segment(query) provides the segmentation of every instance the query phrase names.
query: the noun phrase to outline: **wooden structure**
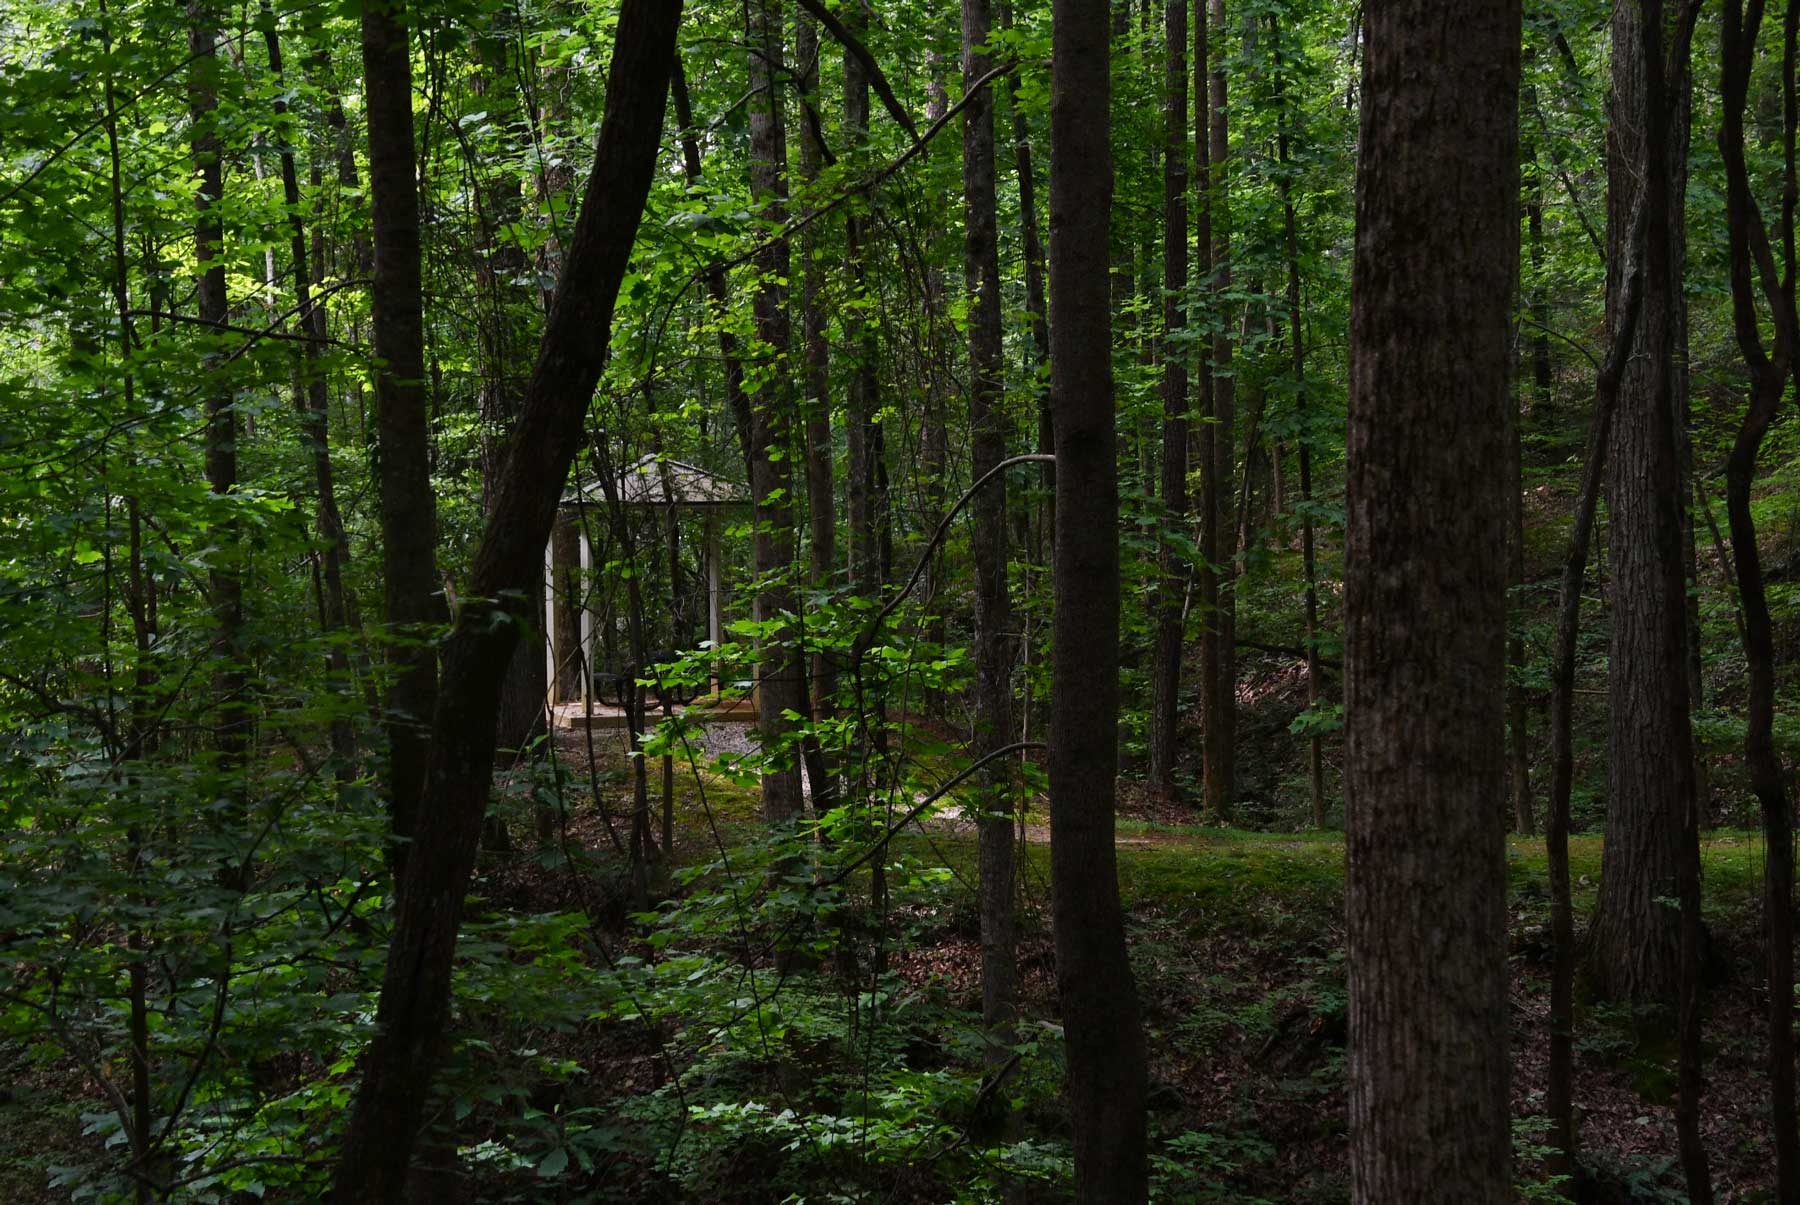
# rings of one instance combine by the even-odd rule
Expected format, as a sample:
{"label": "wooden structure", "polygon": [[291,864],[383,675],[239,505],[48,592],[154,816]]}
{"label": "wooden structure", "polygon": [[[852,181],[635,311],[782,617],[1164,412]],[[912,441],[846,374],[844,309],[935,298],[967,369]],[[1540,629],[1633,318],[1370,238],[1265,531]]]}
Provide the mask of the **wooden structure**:
{"label": "wooden structure", "polygon": [[[563,496],[545,555],[545,617],[548,699],[551,714],[561,726],[625,727],[623,709],[603,704],[593,695],[599,619],[593,604],[598,568],[590,532],[607,520],[608,496],[600,481],[580,478]],[[659,510],[700,514],[704,519],[703,560],[707,599],[707,634],[716,657],[723,644],[723,560],[721,550],[721,522],[728,509],[748,507],[748,493],[744,486],[687,463],[647,454],[622,472],[615,483],[617,502],[629,511]],[[753,701],[719,702],[723,674],[722,661],[715,660],[711,699],[696,700],[693,709],[718,722],[743,722],[756,717]]]}

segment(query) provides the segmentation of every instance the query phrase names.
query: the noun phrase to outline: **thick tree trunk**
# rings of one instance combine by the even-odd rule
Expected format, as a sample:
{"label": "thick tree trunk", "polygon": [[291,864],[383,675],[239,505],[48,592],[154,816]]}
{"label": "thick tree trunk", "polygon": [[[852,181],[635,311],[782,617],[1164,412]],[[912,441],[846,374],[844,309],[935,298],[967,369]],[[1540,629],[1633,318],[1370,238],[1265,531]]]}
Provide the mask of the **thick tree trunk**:
{"label": "thick tree trunk", "polygon": [[624,0],[619,16],[599,143],[538,358],[523,395],[519,429],[471,575],[469,595],[445,648],[444,677],[435,714],[426,796],[434,822],[418,831],[400,890],[377,1015],[377,1032],[368,1052],[334,1182],[334,1201],[383,1205],[401,1198],[410,1156],[431,1088],[448,1011],[455,943],[490,788],[500,682],[516,640],[518,618],[497,613],[498,600],[517,596],[542,569],[541,557],[564,482],[581,440],[588,401],[604,365],[608,346],[594,332],[609,332],[617,291],[627,265],[658,152],[680,6],[661,0]]}
{"label": "thick tree trunk", "polygon": [[1601,885],[1589,945],[1589,971],[1595,988],[1605,997],[1642,1002],[1676,1002],[1680,975],[1681,916],[1664,901],[1679,895],[1685,812],[1692,802],[1692,766],[1686,678],[1685,587],[1681,560],[1680,481],[1672,409],[1675,295],[1681,287],[1671,270],[1672,230],[1680,225],[1680,200],[1669,193],[1669,163],[1686,152],[1685,128],[1676,131],[1661,108],[1661,28],[1649,29],[1638,3],[1621,3],[1613,9],[1613,119],[1609,126],[1608,325],[1615,325],[1625,233],[1639,194],[1648,190],[1643,311],[1621,383],[1608,456],[1608,504],[1613,606],[1609,658],[1608,802]]}
{"label": "thick tree trunk", "polygon": [[[962,63],[964,84],[963,175],[965,211],[965,287],[970,295],[969,336],[971,480],[980,481],[1006,458],[1001,289],[998,247],[993,90],[974,86],[993,66],[987,51],[992,23],[988,0],[962,0]],[[984,1025],[987,1031],[986,1066],[995,1074],[1010,1060],[1017,1009],[1017,981],[1014,967],[1016,886],[1013,862],[1012,761],[1000,758],[988,769],[979,819],[980,920]],[[1008,585],[1007,496],[1004,475],[999,475],[975,495],[972,546],[975,584],[975,643],[976,703],[974,755],[986,757],[1013,740],[1012,615]]]}
{"label": "thick tree trunk", "polygon": [[403,865],[415,826],[428,755],[428,734],[437,688],[437,659],[424,627],[445,618],[435,567],[435,505],[429,470],[429,418],[425,379],[419,210],[416,184],[410,55],[405,10],[396,5],[369,4],[362,12],[362,47],[374,253],[372,308],[385,615],[394,670],[387,698],[388,780],[395,863]]}
{"label": "thick tree trunk", "polygon": [[1049,768],[1056,970],[1065,1033],[1078,1201],[1124,1205],[1146,1200],[1145,1048],[1119,899],[1114,835],[1115,769],[1117,761],[1119,570],[1116,449],[1107,271],[1107,226],[1112,194],[1108,25],[1105,0],[1054,0],[1051,123],[1050,319],[1057,470],[1053,690]]}
{"label": "thick tree trunk", "polygon": [[[761,275],[753,301],[759,356],[770,364],[750,405],[751,488],[755,514],[754,563],[761,586],[756,599],[757,620],[766,621],[799,611],[793,580],[795,565],[793,396],[786,365],[790,335],[786,283],[790,269],[790,245],[785,237],[767,239],[757,253],[756,266]],[[783,106],[779,89],[784,70],[780,0],[759,0],[750,10],[749,43],[750,192],[764,221],[776,227],[785,222],[787,160]],[[776,750],[790,742],[797,723],[787,715],[804,713],[806,666],[794,632],[785,625],[764,639],[757,670],[759,730],[765,749]],[[790,824],[804,808],[797,748],[785,751],[761,776],[764,818],[773,824]]]}
{"label": "thick tree trunk", "polygon": [[[1164,238],[1163,313],[1163,419],[1161,437],[1161,494],[1163,522],[1171,528],[1184,527],[1187,517],[1188,374],[1182,336],[1186,327],[1188,146],[1187,0],[1164,0],[1166,56],[1163,163]],[[1179,702],[1184,634],[1185,579],[1174,544],[1165,538],[1160,551],[1152,677],[1150,752],[1148,778],[1151,788],[1173,797],[1181,712]]]}
{"label": "thick tree trunk", "polygon": [[1203,489],[1202,596],[1208,607],[1208,627],[1202,643],[1203,690],[1206,697],[1204,787],[1207,811],[1215,822],[1228,823],[1233,812],[1236,702],[1234,530],[1235,396],[1229,314],[1225,297],[1232,286],[1228,189],[1230,149],[1228,121],[1224,0],[1209,0],[1209,127],[1207,223],[1211,245],[1213,316],[1210,449]]}
{"label": "thick tree trunk", "polygon": [[1352,305],[1345,648],[1351,1151],[1355,1200],[1372,1203],[1433,1200],[1500,1203],[1511,1199],[1503,827],[1506,555],[1508,295],[1516,253],[1517,111],[1521,22],[1518,0],[1458,5],[1454,21],[1428,0],[1389,0],[1367,5]]}

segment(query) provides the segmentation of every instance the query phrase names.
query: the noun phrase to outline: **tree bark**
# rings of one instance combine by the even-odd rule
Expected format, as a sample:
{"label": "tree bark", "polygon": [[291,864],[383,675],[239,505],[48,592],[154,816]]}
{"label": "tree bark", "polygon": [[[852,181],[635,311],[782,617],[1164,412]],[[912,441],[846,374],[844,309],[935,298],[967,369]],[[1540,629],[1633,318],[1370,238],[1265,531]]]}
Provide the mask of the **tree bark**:
{"label": "tree bark", "polygon": [[1078,1201],[1125,1205],[1146,1200],[1145,1050],[1136,991],[1126,949],[1114,844],[1115,767],[1117,762],[1119,566],[1116,447],[1107,269],[1107,227],[1112,195],[1108,24],[1105,0],[1053,0],[1050,265],[1051,380],[1057,454],[1054,648],[1049,771],[1054,932],[1057,979],[1065,1032]]}
{"label": "tree bark", "polygon": [[[196,305],[198,322],[215,337],[224,333],[229,318],[223,228],[218,207],[223,199],[222,141],[217,127],[217,16],[208,0],[190,0],[188,8],[190,65],[187,86],[191,123],[191,156],[198,183],[195,204],[194,246],[197,269]],[[244,660],[247,655],[238,525],[227,515],[220,528],[221,551],[207,578],[215,629],[213,639],[214,743],[227,770],[241,763],[249,742],[250,721]],[[238,487],[238,422],[232,386],[223,364],[206,365],[204,455],[206,479],[211,493],[224,498]],[[202,355],[208,363],[223,353],[215,342]]]}
{"label": "tree bark", "polygon": [[388,780],[395,866],[403,865],[414,832],[427,764],[429,731],[437,687],[437,662],[426,627],[445,618],[435,567],[435,505],[429,470],[429,417],[425,378],[419,209],[416,185],[410,51],[403,0],[368,4],[362,12],[362,46],[374,260],[371,296],[375,370],[379,504],[383,548],[382,569],[393,676],[387,695]]}
{"label": "tree bark", "polygon": [[443,683],[435,710],[426,796],[434,821],[418,831],[400,890],[377,1015],[377,1033],[368,1052],[334,1181],[333,1200],[381,1205],[398,1200],[434,1073],[449,1005],[454,946],[489,793],[500,681],[517,638],[517,619],[503,610],[541,570],[542,550],[581,437],[588,403],[605,362],[612,312],[633,244],[658,151],[680,5],[662,0],[624,0],[619,16],[597,151],[535,367],[523,395],[518,433],[470,577],[470,590],[445,648]]}
{"label": "tree bark", "polygon": [[[817,223],[805,226],[801,237],[803,346],[804,350],[806,467],[811,585],[815,591],[830,592],[836,585],[836,502],[826,313],[822,301],[825,273],[819,260]],[[818,115],[818,36],[813,20],[802,15],[796,22],[796,55],[800,69],[800,98],[806,112],[800,124],[800,177],[805,190],[816,185],[826,154],[814,121]],[[820,717],[831,713],[837,691],[836,671],[832,658],[821,651],[812,657],[811,701]],[[807,205],[816,203],[809,194]]]}
{"label": "tree bark", "polygon": [[[1163,321],[1164,325],[1160,494],[1163,523],[1172,530],[1185,526],[1187,515],[1188,374],[1182,337],[1186,327],[1188,146],[1187,0],[1165,0],[1165,62],[1163,177],[1164,227]],[[1175,545],[1166,537],[1160,547],[1152,681],[1149,785],[1170,798],[1174,795],[1180,713],[1179,694],[1183,648],[1185,583]]]}
{"label": "tree bark", "polygon": [[[1037,210],[1034,160],[1027,122],[1019,100],[1017,72],[1006,75],[1015,163],[1015,176],[1020,213],[1020,246],[1024,269],[1028,323],[1032,352],[1031,368],[1037,405],[1037,452],[1052,453],[1054,446],[1054,418],[1049,391],[1040,380],[1049,359],[1050,341],[1045,285],[1045,263]],[[1055,481],[1054,462],[1047,461],[1042,464],[1042,484],[1046,493],[1053,493]],[[1010,31],[1013,24],[1010,3],[1005,0],[998,6],[1001,29]]]}
{"label": "tree bark", "polygon": [[[1781,761],[1772,743],[1776,670],[1770,618],[1750,497],[1762,442],[1780,409],[1800,338],[1800,320],[1795,299],[1796,126],[1800,118],[1795,89],[1797,43],[1800,39],[1800,7],[1790,6],[1784,14],[1782,66],[1784,189],[1777,234],[1783,257],[1778,276],[1762,213],[1753,196],[1745,156],[1744,115],[1763,4],[1752,0],[1746,15],[1742,0],[1726,0],[1723,24],[1722,80],[1723,116],[1719,137],[1727,178],[1727,212],[1734,325],[1751,377],[1751,400],[1727,463],[1727,504],[1737,582],[1743,609],[1742,638],[1750,675],[1744,761],[1761,809],[1764,832],[1765,967],[1771,1119],[1776,1160],[1776,1201],[1784,1205],[1800,1202],[1800,1133],[1797,1129],[1793,1006],[1793,816]],[[1756,304],[1756,279],[1772,317],[1773,347],[1765,349]]]}
{"label": "tree bark", "polygon": [[[880,381],[878,373],[878,328],[854,307],[844,313],[845,342],[854,358],[846,405],[848,558],[852,591],[869,599],[879,595],[882,583],[878,484],[881,447],[879,424],[874,420],[880,406]],[[843,59],[844,121],[852,155],[865,153],[869,141],[870,119],[869,74],[861,58],[846,48]],[[866,305],[871,297],[868,260],[868,228],[864,219],[853,213],[846,217],[846,253],[855,305]],[[864,19],[859,8],[851,7],[852,32],[859,32]]]}
{"label": "tree bark", "polygon": [[[754,260],[760,276],[752,303],[760,357],[770,362],[759,389],[750,399],[751,486],[754,511],[753,555],[759,582],[755,616],[762,622],[800,611],[792,582],[796,556],[793,489],[793,396],[786,363],[790,338],[786,283],[790,269],[790,242],[784,237],[764,240]],[[805,665],[796,632],[786,623],[763,639],[757,667],[758,726],[764,748],[777,756],[761,775],[764,818],[772,824],[788,824],[800,815],[804,805],[797,748],[788,749],[797,725],[787,715],[805,713]],[[750,132],[750,191],[763,220],[776,228],[785,223],[787,154],[780,84],[784,71],[780,0],[760,0],[749,9]]]}
{"label": "tree bark", "polygon": [[1349,949],[1351,1157],[1356,1201],[1510,1201],[1504,861],[1505,515],[1509,290],[1516,253],[1517,127],[1521,13],[1517,0],[1487,0],[1447,10],[1426,0],[1388,0],[1367,5],[1352,306],[1347,500],[1346,649],[1347,912]]}
{"label": "tree bark", "polygon": [[[1320,670],[1318,654],[1317,585],[1311,463],[1311,435],[1306,374],[1306,354],[1303,336],[1301,278],[1297,219],[1290,173],[1290,128],[1295,114],[1288,100],[1279,19],[1272,15],[1270,21],[1277,113],[1278,190],[1282,205],[1286,273],[1287,333],[1295,391],[1295,406],[1301,424],[1297,437],[1300,477],[1302,550],[1304,586],[1304,630],[1308,709],[1316,714],[1320,698]],[[1327,824],[1322,738],[1316,726],[1308,736],[1308,771],[1312,827],[1323,829]]]}
{"label": "tree bark", "polygon": [[1232,286],[1228,186],[1230,156],[1224,0],[1209,0],[1209,129],[1207,223],[1211,245],[1213,313],[1210,452],[1203,488],[1202,593],[1209,618],[1202,644],[1202,679],[1206,699],[1204,788],[1207,812],[1216,823],[1228,823],[1233,813],[1236,701],[1234,522],[1235,385],[1227,294]]}
{"label": "tree bark", "polygon": [[[988,51],[992,21],[988,0],[962,0],[962,64],[964,85],[963,174],[965,217],[965,287],[970,295],[969,342],[971,481],[980,481],[1006,458],[1001,289],[998,244],[993,90],[975,84],[993,67]],[[1014,900],[1016,889],[1013,861],[1012,761],[998,758],[987,771],[979,815],[979,879],[985,1061],[990,1074],[996,1074],[1011,1060],[1017,1007]],[[1002,473],[974,497],[972,547],[975,584],[975,645],[976,703],[974,755],[985,758],[1013,740],[1011,603],[1008,584],[1007,491]]]}
{"label": "tree bark", "polygon": [[1672,409],[1675,296],[1681,285],[1671,272],[1671,234],[1680,221],[1680,201],[1669,193],[1669,161],[1685,154],[1685,133],[1674,130],[1662,109],[1661,15],[1654,29],[1638,3],[1621,3],[1613,9],[1613,115],[1608,134],[1609,198],[1608,325],[1615,325],[1624,236],[1639,193],[1648,193],[1643,311],[1621,382],[1608,455],[1609,538],[1613,605],[1609,662],[1608,801],[1601,884],[1589,944],[1588,970],[1595,989],[1605,998],[1675,1004],[1680,980],[1681,916],[1664,902],[1678,895],[1682,873],[1684,812],[1691,805],[1692,768],[1685,658],[1685,584],[1681,561],[1680,482]]}

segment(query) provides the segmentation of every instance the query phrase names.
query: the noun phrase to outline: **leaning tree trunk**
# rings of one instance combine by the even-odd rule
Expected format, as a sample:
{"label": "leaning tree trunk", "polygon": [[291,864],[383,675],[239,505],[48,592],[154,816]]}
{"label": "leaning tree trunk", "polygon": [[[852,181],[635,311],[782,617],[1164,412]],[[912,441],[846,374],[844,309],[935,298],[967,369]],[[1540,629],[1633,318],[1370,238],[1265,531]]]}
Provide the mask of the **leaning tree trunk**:
{"label": "leaning tree trunk", "polygon": [[1077,1200],[1088,1204],[1130,1205],[1146,1199],[1145,1049],[1137,997],[1126,949],[1114,844],[1115,769],[1117,761],[1119,565],[1116,447],[1108,286],[1107,229],[1112,193],[1108,24],[1105,0],[1054,0],[1051,129],[1050,313],[1052,390],[1058,471],[1056,484],[1055,625],[1049,770],[1054,939],[1071,1102]]}
{"label": "leaning tree trunk", "polygon": [[1351,326],[1345,586],[1347,853],[1352,1177],[1358,1202],[1511,1200],[1504,834],[1505,528],[1509,288],[1516,252],[1516,106],[1522,17],[1517,0],[1483,0],[1459,5],[1454,22],[1431,0],[1389,0],[1367,4]]}
{"label": "leaning tree trunk", "polygon": [[523,394],[518,431],[475,559],[466,600],[445,647],[443,680],[434,717],[424,800],[434,821],[417,831],[398,896],[375,1026],[334,1179],[333,1200],[380,1205],[402,1199],[408,1165],[435,1073],[448,1011],[457,933],[489,795],[500,686],[523,617],[504,610],[542,570],[541,558],[564,482],[581,442],[588,401],[604,366],[611,321],[657,157],[680,5],[661,0],[622,0],[610,67],[599,143],[533,372]]}

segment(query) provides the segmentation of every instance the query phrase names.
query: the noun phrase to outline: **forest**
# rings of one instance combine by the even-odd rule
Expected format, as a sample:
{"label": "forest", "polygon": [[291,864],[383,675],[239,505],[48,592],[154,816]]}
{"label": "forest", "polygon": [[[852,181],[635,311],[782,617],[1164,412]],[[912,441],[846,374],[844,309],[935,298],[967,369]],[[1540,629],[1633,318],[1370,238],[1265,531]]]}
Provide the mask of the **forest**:
{"label": "forest", "polygon": [[184,0],[0,0],[0,1201],[1354,1203],[1799,1203],[1793,801],[1800,735],[1800,357],[1800,0]]}

